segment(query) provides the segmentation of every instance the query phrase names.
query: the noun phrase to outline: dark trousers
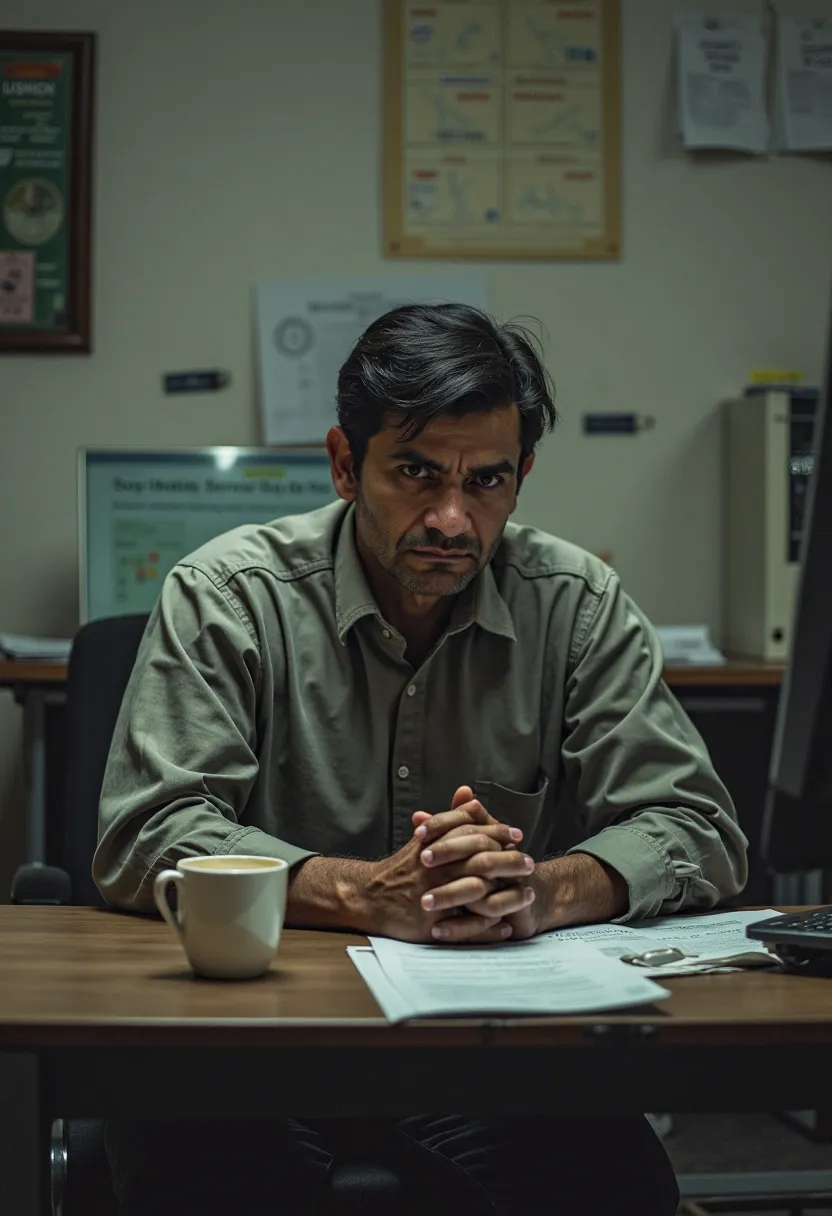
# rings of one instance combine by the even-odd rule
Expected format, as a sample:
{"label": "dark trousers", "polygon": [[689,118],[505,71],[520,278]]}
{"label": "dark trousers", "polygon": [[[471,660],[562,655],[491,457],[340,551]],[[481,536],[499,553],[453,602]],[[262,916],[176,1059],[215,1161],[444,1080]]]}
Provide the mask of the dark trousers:
{"label": "dark trousers", "polygon": [[393,1122],[294,1120],[203,1122],[108,1122],[105,1141],[121,1216],[321,1216],[330,1211],[329,1175],[333,1162],[397,1155],[408,1179],[398,1210],[442,1216],[532,1216],[674,1216],[679,1192],[662,1144],[643,1117],[488,1118],[416,1116]]}

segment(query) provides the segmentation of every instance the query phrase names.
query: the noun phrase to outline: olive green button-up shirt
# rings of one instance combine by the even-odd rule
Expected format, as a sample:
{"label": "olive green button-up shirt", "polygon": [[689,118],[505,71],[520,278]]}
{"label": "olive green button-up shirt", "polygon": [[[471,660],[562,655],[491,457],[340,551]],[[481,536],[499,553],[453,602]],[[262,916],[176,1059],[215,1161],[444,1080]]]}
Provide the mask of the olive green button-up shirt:
{"label": "olive green button-up shirt", "polygon": [[415,670],[405,659],[405,641],[383,617],[367,583],[355,544],[353,508],[340,504],[221,535],[178,564],[168,576],[144,636],[115,731],[102,793],[93,876],[106,901],[126,909],[150,911],[155,873],[190,855],[244,853],[299,861],[313,853],[375,859],[396,850],[412,836],[412,812],[446,810],[458,785],[469,784],[492,815],[524,830],[523,848],[539,859],[548,854],[565,796],[581,811],[587,837],[577,848],[615,867],[628,883],[631,917],[709,906],[741,889],[746,879],[746,844],[732,806],[697,733],[663,682],[661,652],[654,631],[605,564],[576,547],[534,528],[510,524],[491,563],[456,600],[446,630],[423,665]]}

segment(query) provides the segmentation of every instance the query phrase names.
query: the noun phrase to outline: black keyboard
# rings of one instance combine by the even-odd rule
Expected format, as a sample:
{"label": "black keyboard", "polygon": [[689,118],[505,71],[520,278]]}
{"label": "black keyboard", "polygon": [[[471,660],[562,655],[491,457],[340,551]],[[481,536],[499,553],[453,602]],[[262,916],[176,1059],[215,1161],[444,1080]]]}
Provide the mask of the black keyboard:
{"label": "black keyboard", "polygon": [[750,924],[746,929],[746,934],[749,938],[765,942],[788,967],[820,974],[832,974],[832,906],[802,912],[786,914]]}

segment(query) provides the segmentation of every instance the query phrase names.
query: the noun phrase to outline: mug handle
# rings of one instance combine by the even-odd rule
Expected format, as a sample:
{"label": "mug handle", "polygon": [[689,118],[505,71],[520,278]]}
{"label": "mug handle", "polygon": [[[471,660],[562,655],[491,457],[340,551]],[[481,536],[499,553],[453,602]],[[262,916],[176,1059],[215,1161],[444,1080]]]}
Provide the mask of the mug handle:
{"label": "mug handle", "polygon": [[183,936],[182,929],[178,917],[171,907],[167,897],[167,888],[170,883],[175,883],[177,890],[178,904],[181,912],[184,887],[183,876],[178,870],[168,869],[158,874],[155,879],[153,889],[154,900],[158,909],[162,916],[175,931],[182,941]]}

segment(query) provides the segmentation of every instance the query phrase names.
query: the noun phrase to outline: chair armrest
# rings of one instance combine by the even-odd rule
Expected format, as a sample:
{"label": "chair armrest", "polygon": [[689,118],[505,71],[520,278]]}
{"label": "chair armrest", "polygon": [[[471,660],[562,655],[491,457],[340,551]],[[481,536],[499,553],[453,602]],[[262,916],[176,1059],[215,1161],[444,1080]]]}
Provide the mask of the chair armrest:
{"label": "chair armrest", "polygon": [[20,865],[13,878],[11,889],[11,903],[29,905],[68,905],[72,903],[72,886],[70,876],[66,871],[58,867],[34,863]]}

